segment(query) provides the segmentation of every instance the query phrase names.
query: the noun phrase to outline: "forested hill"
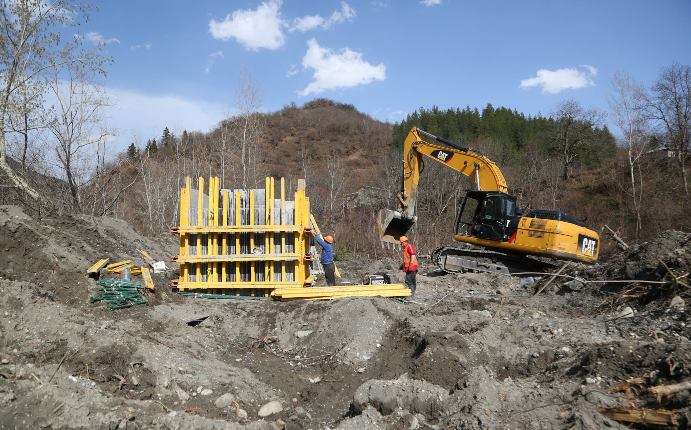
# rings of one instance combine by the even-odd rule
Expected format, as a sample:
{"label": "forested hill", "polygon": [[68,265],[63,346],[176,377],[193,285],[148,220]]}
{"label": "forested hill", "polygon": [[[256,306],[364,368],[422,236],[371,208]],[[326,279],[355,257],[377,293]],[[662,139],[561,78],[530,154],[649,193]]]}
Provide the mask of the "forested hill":
{"label": "forested hill", "polygon": [[[472,146],[483,140],[484,149],[501,165],[511,164],[522,151],[536,152],[545,157],[553,157],[564,152],[565,146],[572,146],[574,161],[570,167],[587,166],[592,167],[616,154],[616,144],[614,138],[605,125],[600,126],[598,117],[595,112],[590,112],[571,102],[553,117],[529,116],[506,107],[495,107],[488,103],[482,111],[471,107],[442,110],[436,107],[429,109],[421,108],[411,114],[393,128],[393,143],[402,142],[411,127],[416,126],[431,133],[465,145]],[[572,130],[566,130],[570,126]]]}

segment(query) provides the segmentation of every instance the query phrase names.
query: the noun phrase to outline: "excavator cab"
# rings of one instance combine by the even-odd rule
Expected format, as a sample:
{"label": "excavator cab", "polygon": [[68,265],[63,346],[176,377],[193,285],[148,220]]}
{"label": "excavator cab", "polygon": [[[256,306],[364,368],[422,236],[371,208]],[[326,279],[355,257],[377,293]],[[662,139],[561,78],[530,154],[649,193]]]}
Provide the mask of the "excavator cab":
{"label": "excavator cab", "polygon": [[468,191],[462,205],[457,218],[455,233],[461,236],[471,236],[484,239],[501,242],[507,241],[513,235],[518,225],[518,220],[516,204],[516,197],[500,192]]}

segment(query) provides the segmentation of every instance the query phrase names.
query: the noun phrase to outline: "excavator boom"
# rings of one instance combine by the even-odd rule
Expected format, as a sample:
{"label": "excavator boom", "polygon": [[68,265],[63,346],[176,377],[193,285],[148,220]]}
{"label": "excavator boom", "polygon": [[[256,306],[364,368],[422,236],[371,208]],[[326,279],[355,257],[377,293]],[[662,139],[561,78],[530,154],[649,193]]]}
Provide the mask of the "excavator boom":
{"label": "excavator boom", "polygon": [[[408,134],[403,145],[403,178],[402,189],[398,196],[400,204],[400,210],[391,210],[385,209],[379,212],[377,223],[382,240],[387,242],[398,243],[398,238],[408,232],[416,222],[415,209],[423,157],[427,157],[448,167],[472,179],[477,190],[508,192],[506,181],[501,171],[494,162],[474,149],[468,148],[434,135],[414,126]],[[428,140],[435,142],[431,144]]]}

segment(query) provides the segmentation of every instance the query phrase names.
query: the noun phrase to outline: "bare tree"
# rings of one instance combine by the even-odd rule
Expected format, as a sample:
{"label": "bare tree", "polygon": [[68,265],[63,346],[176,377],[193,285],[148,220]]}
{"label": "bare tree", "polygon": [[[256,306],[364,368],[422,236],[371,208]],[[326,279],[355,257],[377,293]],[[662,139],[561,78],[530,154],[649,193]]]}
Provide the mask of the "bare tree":
{"label": "bare tree", "polygon": [[104,141],[110,132],[102,127],[102,111],[109,104],[104,90],[100,87],[86,82],[85,77],[78,71],[70,71],[68,79],[60,79],[57,72],[49,84],[52,95],[55,99],[55,116],[49,127],[51,133],[54,140],[55,153],[60,167],[65,175],[72,200],[73,206],[76,210],[80,210],[79,188],[86,177],[93,154]]}
{"label": "bare tree", "polygon": [[643,87],[634,81],[629,75],[622,73],[616,73],[612,81],[614,93],[610,98],[610,105],[616,122],[622,133],[626,146],[630,185],[631,185],[630,196],[636,218],[635,234],[637,241],[642,227],[641,212],[643,196],[643,178],[640,160],[646,152],[650,138],[649,121],[645,111],[647,95]]}
{"label": "bare tree", "polygon": [[37,191],[7,165],[6,122],[12,106],[12,101],[17,91],[29,87],[42,80],[50,69],[63,66],[66,62],[77,61],[77,57],[82,55],[75,48],[75,40],[63,43],[61,35],[65,33],[65,27],[78,25],[77,17],[83,17],[83,8],[66,0],[0,0],[0,170],[4,172],[18,189],[22,190],[35,200],[43,200]]}
{"label": "bare tree", "polygon": [[263,119],[258,113],[261,102],[258,90],[250,74],[246,72],[242,72],[240,77],[239,88],[236,97],[236,103],[239,113],[234,122],[236,131],[236,139],[240,148],[240,161],[242,169],[242,187],[246,188],[256,180],[256,150],[257,142],[261,135],[263,126]]}
{"label": "bare tree", "polygon": [[554,139],[561,154],[562,160],[562,179],[567,180],[570,176],[571,168],[579,154],[580,149],[591,143],[594,137],[593,130],[600,121],[600,113],[595,110],[588,110],[583,108],[579,103],[574,100],[567,100],[560,104],[553,116],[558,125],[557,129],[557,133]]}
{"label": "bare tree", "polygon": [[330,219],[336,218],[336,208],[342,209],[343,205],[338,204],[342,199],[345,186],[348,175],[347,170],[343,164],[342,157],[332,150],[327,160],[328,188],[328,200]]}
{"label": "bare tree", "polygon": [[10,109],[6,120],[7,131],[14,133],[20,136],[21,140],[20,148],[14,156],[19,158],[22,168],[26,170],[29,153],[30,139],[47,127],[49,112],[45,109],[43,96],[44,90],[42,83],[38,82],[21,86],[10,99]]}
{"label": "bare tree", "polygon": [[672,150],[680,170],[680,174],[686,197],[689,198],[689,189],[686,168],[686,162],[688,155],[691,124],[691,66],[675,64],[664,69],[658,79],[652,87],[652,92],[647,104],[650,116],[660,124],[666,135],[670,150]]}

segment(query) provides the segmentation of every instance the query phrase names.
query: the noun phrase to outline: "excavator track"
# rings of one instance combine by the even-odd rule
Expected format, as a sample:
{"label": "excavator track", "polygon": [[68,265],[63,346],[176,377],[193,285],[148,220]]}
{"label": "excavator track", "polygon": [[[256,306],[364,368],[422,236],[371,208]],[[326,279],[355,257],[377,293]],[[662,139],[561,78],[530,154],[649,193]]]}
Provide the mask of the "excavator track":
{"label": "excavator track", "polygon": [[431,259],[441,270],[451,273],[473,272],[488,273],[498,273],[508,275],[530,272],[546,273],[560,266],[555,260],[531,256],[507,254],[482,248],[467,244],[462,245],[441,247],[432,252]]}

